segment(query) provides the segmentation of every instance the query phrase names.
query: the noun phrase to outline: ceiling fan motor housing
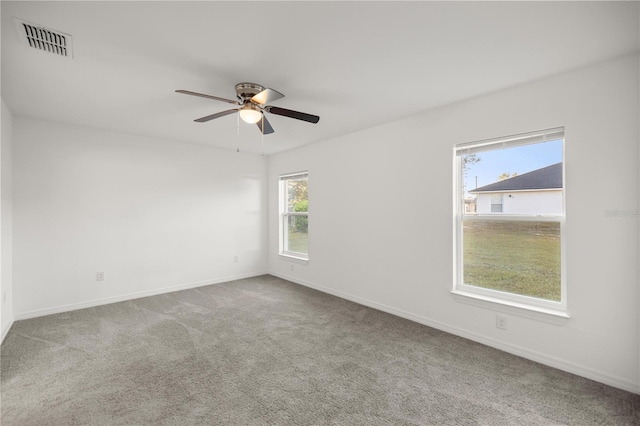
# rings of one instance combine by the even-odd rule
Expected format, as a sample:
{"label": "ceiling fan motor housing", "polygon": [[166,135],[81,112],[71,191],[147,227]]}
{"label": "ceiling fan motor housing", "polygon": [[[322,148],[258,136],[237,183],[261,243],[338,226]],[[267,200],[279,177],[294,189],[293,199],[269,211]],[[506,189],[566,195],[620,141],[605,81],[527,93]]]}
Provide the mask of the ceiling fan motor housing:
{"label": "ceiling fan motor housing", "polygon": [[254,83],[247,82],[244,82],[236,84],[235,89],[237,95],[240,100],[246,101],[250,99],[257,94],[265,90],[266,88],[258,84]]}

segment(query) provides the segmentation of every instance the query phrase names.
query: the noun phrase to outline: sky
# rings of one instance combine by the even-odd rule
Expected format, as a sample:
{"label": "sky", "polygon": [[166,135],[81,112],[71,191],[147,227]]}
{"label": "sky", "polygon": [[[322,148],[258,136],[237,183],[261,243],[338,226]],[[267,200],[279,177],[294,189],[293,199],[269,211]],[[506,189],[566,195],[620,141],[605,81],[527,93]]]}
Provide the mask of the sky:
{"label": "sky", "polygon": [[563,161],[563,157],[562,140],[557,140],[544,143],[540,143],[504,149],[482,152],[476,155],[482,160],[469,166],[465,178],[465,188],[467,191],[476,188],[476,176],[477,178],[477,187],[484,186],[498,181],[498,176],[504,173],[516,173],[520,175],[547,166]]}

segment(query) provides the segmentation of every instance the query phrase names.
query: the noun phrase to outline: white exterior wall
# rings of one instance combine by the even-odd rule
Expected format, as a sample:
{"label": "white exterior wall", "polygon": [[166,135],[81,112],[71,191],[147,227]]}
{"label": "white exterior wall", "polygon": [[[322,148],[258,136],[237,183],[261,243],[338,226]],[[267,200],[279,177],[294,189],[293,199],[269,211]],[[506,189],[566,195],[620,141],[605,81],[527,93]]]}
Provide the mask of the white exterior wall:
{"label": "white exterior wall", "polygon": [[[502,214],[562,214],[563,208],[562,191],[554,190],[546,191],[518,191],[502,193],[503,209]],[[479,193],[477,196],[477,214],[501,214],[491,212],[491,195],[499,193]]]}
{"label": "white exterior wall", "polygon": [[[14,317],[20,319],[266,273],[266,159],[262,156],[222,150],[204,146],[140,137],[95,129],[51,123],[14,115],[13,150],[14,237],[13,242],[14,276]],[[97,282],[97,272],[105,272],[107,280]]]}
{"label": "white exterior wall", "polygon": [[[505,90],[269,157],[268,179],[269,197],[269,271],[274,275],[426,324],[503,350],[630,391],[640,392],[640,319],[638,217],[606,217],[605,209],[638,209],[639,133],[638,122],[639,56],[633,55]],[[454,148],[456,144],[560,126],[565,126],[566,255],[568,307],[571,319],[556,325],[512,312],[458,302],[451,294],[454,278]],[[309,170],[309,264],[295,265],[278,255],[278,175],[299,170]],[[355,220],[346,220],[344,206],[352,206],[355,199],[358,207],[367,211]],[[496,329],[496,312],[508,318],[509,330]],[[419,215],[410,217],[399,213],[408,206]],[[389,176],[408,176],[401,183]]]}

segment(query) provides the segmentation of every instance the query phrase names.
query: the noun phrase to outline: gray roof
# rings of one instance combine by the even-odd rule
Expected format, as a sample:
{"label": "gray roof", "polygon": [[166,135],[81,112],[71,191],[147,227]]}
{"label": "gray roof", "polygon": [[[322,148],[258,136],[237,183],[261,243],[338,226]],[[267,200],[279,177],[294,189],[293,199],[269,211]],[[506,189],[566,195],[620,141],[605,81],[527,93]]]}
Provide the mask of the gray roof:
{"label": "gray roof", "polygon": [[477,188],[468,192],[471,193],[499,191],[533,190],[540,189],[554,189],[563,187],[562,176],[562,162],[555,164],[510,178]]}

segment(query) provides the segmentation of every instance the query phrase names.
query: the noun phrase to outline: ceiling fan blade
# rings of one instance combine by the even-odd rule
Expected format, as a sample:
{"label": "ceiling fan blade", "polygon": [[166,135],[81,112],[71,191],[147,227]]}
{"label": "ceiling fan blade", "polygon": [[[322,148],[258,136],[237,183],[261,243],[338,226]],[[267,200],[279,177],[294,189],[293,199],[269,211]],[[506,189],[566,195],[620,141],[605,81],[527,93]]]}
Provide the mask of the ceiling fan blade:
{"label": "ceiling fan blade", "polygon": [[281,93],[269,88],[268,88],[258,93],[251,98],[251,101],[261,105],[280,99],[285,96]]}
{"label": "ceiling fan blade", "polygon": [[320,117],[318,116],[300,112],[271,106],[266,106],[265,109],[269,112],[274,114],[288,117],[312,123],[318,123]]}
{"label": "ceiling fan blade", "polygon": [[241,105],[241,103],[236,100],[232,100],[224,98],[199,93],[185,90],[176,90],[176,93],[186,94],[189,95],[201,97],[229,103],[237,105]]}
{"label": "ceiling fan blade", "polygon": [[207,116],[194,120],[196,122],[205,122],[218,118],[235,113],[239,110],[235,109],[231,109],[229,110],[228,110],[217,113]]}
{"label": "ceiling fan blade", "polygon": [[263,114],[262,116],[262,120],[261,120],[256,123],[258,127],[263,134],[269,134],[274,133],[274,129],[272,127],[269,122]]}

